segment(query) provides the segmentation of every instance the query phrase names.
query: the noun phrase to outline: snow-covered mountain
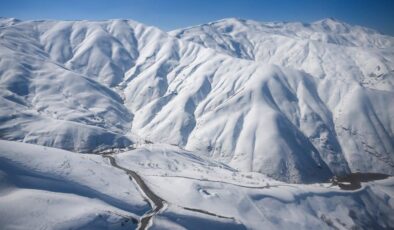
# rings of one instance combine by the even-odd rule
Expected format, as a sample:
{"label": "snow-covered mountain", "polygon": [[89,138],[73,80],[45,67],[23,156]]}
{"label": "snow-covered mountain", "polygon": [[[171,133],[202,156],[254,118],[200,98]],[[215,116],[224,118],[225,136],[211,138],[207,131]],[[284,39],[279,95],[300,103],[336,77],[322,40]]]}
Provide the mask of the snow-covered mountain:
{"label": "snow-covered mountain", "polygon": [[2,108],[0,128],[2,138],[85,152],[127,147],[142,138],[150,141],[177,145],[226,163],[240,170],[260,172],[284,181],[301,182],[323,181],[335,174],[343,174],[354,171],[394,173],[394,134],[393,73],[394,59],[393,38],[361,27],[352,26],[329,19],[310,24],[292,23],[264,23],[234,19],[228,19],[169,33],[129,20],[91,21],[21,21],[10,19],[1,19],[1,104]]}
{"label": "snow-covered mountain", "polygon": [[[302,103],[297,89],[290,90],[296,105],[294,107],[286,105],[281,111],[310,141],[331,167],[329,159],[334,159],[339,155],[343,155],[352,171],[375,170],[371,169],[382,163],[387,165],[383,171],[393,173],[393,147],[394,139],[392,122],[394,118],[392,110],[393,106],[394,66],[394,38],[380,34],[370,29],[357,26],[353,26],[331,19],[326,19],[309,24],[295,23],[262,23],[249,20],[233,19],[225,19],[220,21],[170,32],[173,36],[205,46],[234,57],[256,61],[262,64],[269,63],[293,68],[306,73],[311,77],[313,83],[306,87],[309,91],[314,86],[313,98],[317,98],[324,109],[318,109],[310,104],[310,98],[306,103]],[[369,161],[371,165],[367,166],[363,161]],[[292,101],[289,97],[286,101]]]}
{"label": "snow-covered mountain", "polygon": [[[338,186],[329,184],[297,185],[283,182],[302,183],[325,182],[334,175],[345,175],[356,172],[394,174],[394,38],[363,27],[353,26],[331,19],[310,23],[266,23],[237,19],[227,19],[203,25],[167,32],[129,20],[87,21],[24,21],[1,17],[0,22],[0,141],[0,204],[0,222],[11,228],[23,222],[25,227],[72,228],[115,228],[144,226],[193,229],[202,224],[208,228],[258,229],[264,226],[271,229],[297,228],[389,228],[394,226],[394,220],[387,214],[393,211],[393,179],[359,185],[356,192],[343,192]],[[25,221],[20,221],[21,202],[30,207]],[[82,203],[87,207],[74,216],[76,203]],[[72,153],[106,153],[104,160],[99,156]],[[34,221],[34,217],[46,218],[48,211],[52,213],[46,221]],[[131,186],[126,173],[133,179],[132,187],[125,190],[122,185]],[[46,196],[53,203],[45,203]],[[14,206],[9,210],[1,207]],[[300,209],[305,215],[298,215]]]}

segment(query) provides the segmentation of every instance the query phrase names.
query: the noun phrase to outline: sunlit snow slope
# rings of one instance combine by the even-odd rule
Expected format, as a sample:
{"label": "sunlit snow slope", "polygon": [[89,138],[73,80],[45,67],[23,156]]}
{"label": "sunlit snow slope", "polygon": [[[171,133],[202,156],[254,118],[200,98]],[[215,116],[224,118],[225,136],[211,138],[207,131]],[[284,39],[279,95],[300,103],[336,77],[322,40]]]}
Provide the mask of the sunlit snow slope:
{"label": "sunlit snow slope", "polygon": [[[188,151],[166,144],[143,144],[134,150],[123,152],[113,156],[122,167],[136,171],[150,188],[166,202],[165,208],[156,214],[149,225],[150,229],[307,229],[392,229],[394,225],[393,209],[394,181],[392,177],[379,181],[364,183],[356,191],[345,191],[328,183],[321,183],[309,185],[291,184],[276,181],[259,173],[241,172],[204,157],[199,157]],[[77,153],[43,146],[0,140],[0,222],[3,229],[135,229],[141,217],[150,211],[147,201],[137,186],[124,171],[111,166],[108,160],[97,155]]]}
{"label": "sunlit snow slope", "polygon": [[[343,155],[352,171],[374,170],[377,165],[383,166],[379,169],[393,174],[393,166],[394,138],[393,134],[394,76],[394,38],[379,33],[370,29],[357,26],[352,26],[334,19],[326,19],[309,24],[295,23],[264,23],[248,20],[230,18],[202,25],[170,32],[170,34],[187,41],[191,41],[237,58],[257,61],[262,64],[270,63],[293,68],[306,73],[313,78],[312,83],[307,86],[308,91],[316,90],[313,98],[318,98],[323,105],[324,109],[317,109],[310,99],[303,103],[300,88],[289,91],[296,97],[289,97],[286,101],[294,102],[293,106],[278,107],[289,119],[309,140],[332,168],[330,162],[335,162],[335,154]],[[273,94],[274,101],[277,96]]]}
{"label": "sunlit snow slope", "polygon": [[1,89],[0,134],[2,139],[21,141],[83,152],[126,147],[143,139],[151,141],[177,145],[218,160],[240,170],[260,172],[284,181],[299,182],[323,181],[335,174],[342,174],[352,171],[379,172],[394,175],[394,92],[393,81],[394,57],[393,38],[361,27],[351,26],[332,20],[325,20],[308,25],[297,23],[267,23],[230,19],[168,33],[128,20],[90,21],[20,21],[12,19],[0,19],[0,85]]}

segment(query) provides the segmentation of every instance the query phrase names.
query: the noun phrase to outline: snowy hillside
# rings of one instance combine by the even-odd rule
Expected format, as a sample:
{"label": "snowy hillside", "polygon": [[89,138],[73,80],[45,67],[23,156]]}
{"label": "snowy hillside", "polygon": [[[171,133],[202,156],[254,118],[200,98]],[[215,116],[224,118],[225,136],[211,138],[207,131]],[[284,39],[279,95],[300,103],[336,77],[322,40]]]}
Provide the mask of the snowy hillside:
{"label": "snowy hillside", "polygon": [[[394,138],[393,134],[394,78],[394,38],[380,34],[370,29],[357,26],[353,26],[331,19],[326,19],[309,24],[295,23],[262,23],[249,20],[233,19],[225,19],[220,21],[170,32],[173,36],[205,46],[234,57],[256,61],[262,64],[269,63],[293,68],[306,73],[310,76],[310,83],[305,87],[313,94],[304,103],[299,91],[305,89],[292,89],[288,95],[297,94],[293,97],[288,97],[287,101],[294,101],[295,106],[279,106],[280,111],[308,138],[332,170],[336,170],[330,159],[335,159],[339,155],[343,155],[347,162],[348,167],[353,171],[374,171],[378,165],[385,165],[380,170],[393,174],[393,156]],[[324,108],[316,109],[316,105],[311,105],[311,98],[318,98],[318,105]],[[375,162],[369,165],[364,161]],[[277,95],[273,94],[274,102]],[[342,158],[336,162],[343,162]]]}
{"label": "snowy hillside", "polygon": [[125,171],[112,166],[108,158],[89,154],[79,154],[52,148],[16,142],[0,141],[0,222],[4,229],[133,229],[141,225],[142,220],[152,217],[146,226],[156,229],[230,229],[287,229],[291,228],[304,229],[349,229],[353,228],[372,229],[391,229],[394,225],[394,220],[391,214],[394,207],[393,202],[394,178],[365,183],[355,191],[346,191],[328,183],[309,185],[288,184],[270,179],[258,173],[242,173],[206,158],[197,157],[193,153],[165,144],[142,145],[138,149],[117,154],[113,157],[115,164],[138,173],[140,177],[164,205],[157,211],[151,212],[150,199],[146,197],[147,190],[142,190],[134,178],[130,180]]}
{"label": "snowy hillside", "polygon": [[169,35],[159,29],[128,20],[90,21],[21,21],[13,19],[0,19],[0,64],[1,110],[0,134],[2,139],[15,140],[81,152],[95,152],[111,148],[124,148],[145,140],[160,143],[173,144],[220,161],[242,171],[260,172],[282,181],[297,182],[325,181],[334,174],[341,175],[351,172],[367,172],[394,173],[394,100],[393,75],[394,57],[393,38],[364,28],[330,20],[325,20],[310,24],[292,23],[261,23],[243,20],[229,19],[173,32]]}
{"label": "snowy hillside", "polygon": [[[0,162],[0,225],[7,229],[121,229],[125,228],[184,229],[281,229],[295,228],[300,229],[394,229],[393,178],[383,174],[394,175],[394,38],[369,29],[328,19],[309,24],[295,23],[264,23],[247,20],[228,19],[166,33],[156,28],[129,20],[87,21],[25,21],[0,17]],[[332,182],[328,182],[334,175],[339,177]]]}

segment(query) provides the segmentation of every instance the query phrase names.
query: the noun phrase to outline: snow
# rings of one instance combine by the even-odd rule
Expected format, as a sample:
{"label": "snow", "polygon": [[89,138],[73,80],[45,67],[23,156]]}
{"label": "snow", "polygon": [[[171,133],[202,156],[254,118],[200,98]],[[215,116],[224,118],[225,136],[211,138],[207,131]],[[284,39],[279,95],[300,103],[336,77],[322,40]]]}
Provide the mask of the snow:
{"label": "snow", "polygon": [[[149,187],[170,204],[168,209],[161,215],[166,216],[172,213],[173,207],[203,210],[218,215],[236,219],[232,226],[236,228],[242,228],[237,224],[242,224],[249,229],[259,229],[263,228],[276,229],[291,228],[295,226],[299,229],[318,228],[329,229],[333,226],[343,230],[356,226],[363,228],[374,227],[386,228],[394,224],[394,219],[388,214],[392,212],[394,203],[392,201],[393,191],[392,187],[394,180],[390,179],[364,184],[361,189],[354,191],[344,191],[335,186],[333,187],[328,184],[313,184],[309,185],[287,184],[267,178],[262,175],[246,174],[220,165],[207,159],[197,158],[186,151],[172,146],[158,145],[147,145],[132,151],[124,152],[116,155],[117,162],[124,167],[135,169],[140,173]],[[187,221],[186,229],[193,229],[192,221]],[[162,216],[153,226],[160,226]],[[370,212],[370,210],[380,210],[382,214]],[[221,224],[210,228],[220,228]],[[201,222],[208,226],[212,226],[207,223]],[[164,225],[169,227],[174,225]]]}
{"label": "snow", "polygon": [[128,227],[134,227],[131,221],[124,218],[123,215],[128,215],[128,213],[113,207],[109,206],[103,202],[71,194],[63,194],[54,192],[42,191],[30,189],[18,189],[8,194],[1,196],[0,205],[8,209],[0,209],[2,228],[7,229],[71,229],[83,227],[89,229],[124,229]]}
{"label": "snow", "polygon": [[[353,171],[393,173],[393,158],[389,153],[394,150],[392,112],[384,110],[394,108],[392,75],[393,57],[392,38],[364,28],[329,19],[310,24],[290,23],[260,23],[248,20],[227,19],[178,31],[169,34],[130,20],[86,21],[19,21],[2,27],[1,78],[3,112],[0,126],[2,138],[27,142],[82,152],[96,152],[111,148],[126,148],[141,139],[177,145],[213,158],[240,170],[260,172],[281,180],[293,182],[325,181],[333,174],[341,175]],[[328,39],[316,39],[317,34]],[[352,130],[351,135],[343,130]],[[195,40],[203,35],[203,40]],[[360,117],[353,119],[355,113]]]}
{"label": "snow", "polygon": [[[394,222],[389,213],[392,213],[392,206],[384,202],[382,204],[369,188],[353,193],[344,193],[334,189],[325,189],[316,185],[308,187],[298,185],[278,187],[273,187],[266,189],[250,189],[227,184],[177,178],[161,177],[146,177],[160,195],[171,202],[183,206],[206,210],[213,213],[234,218],[251,229],[261,229],[262,227],[272,229],[279,229],[288,228],[296,226],[299,229],[315,228],[317,227],[327,229],[330,227],[321,219],[323,215],[333,221],[334,225],[340,228],[346,228],[340,224],[345,222],[347,227],[364,225],[358,221],[388,227]],[[382,214],[382,220],[375,214],[365,210],[375,210],[380,209],[385,214]],[[214,194],[209,196],[200,193],[203,188],[205,193]],[[357,218],[351,217],[352,209],[356,214]],[[174,193],[173,187],[182,192]],[[382,193],[383,197],[389,195]],[[386,189],[391,190],[388,186]]]}
{"label": "snow", "polygon": [[1,140],[0,149],[1,190],[0,207],[1,217],[0,222],[20,226],[19,224],[29,228],[54,227],[59,224],[65,224],[61,229],[77,225],[95,224],[99,225],[118,222],[124,221],[124,216],[130,216],[136,219],[145,212],[148,208],[136,187],[130,182],[128,177],[123,171],[112,168],[101,156],[93,155],[83,155],[62,150],[35,145]]}
{"label": "snow", "polygon": [[[393,178],[372,182],[363,183],[360,189],[353,191],[345,191],[328,183],[304,185],[283,183],[269,178],[261,174],[240,172],[218,162],[203,158],[174,146],[161,144],[148,144],[140,146],[136,149],[114,155],[118,165],[137,171],[150,189],[167,202],[167,207],[155,216],[150,226],[154,229],[197,229],[203,226],[209,229],[279,229],[295,227],[299,229],[319,228],[326,229],[336,228],[347,229],[354,227],[365,228],[393,228],[394,222],[391,213],[394,207]],[[149,209],[139,190],[124,171],[111,166],[106,159],[98,155],[80,154],[48,147],[1,140],[0,145],[0,221],[5,228],[40,228],[63,229],[75,228],[100,229],[118,229],[135,228],[139,218]]]}
{"label": "snow", "polygon": [[[261,23],[248,20],[226,19],[217,22],[172,32],[173,37],[153,27],[149,27],[130,20],[88,21],[20,21],[1,28],[1,89],[3,110],[0,127],[2,138],[56,147],[81,152],[96,152],[113,148],[126,148],[141,140],[178,145],[220,161],[240,170],[260,172],[284,181],[295,182],[307,182],[326,181],[332,174],[341,175],[352,171],[393,173],[394,130],[392,113],[393,103],[393,38],[367,29],[328,19],[310,24],[290,23]],[[317,34],[328,36],[328,40],[315,39]],[[202,35],[203,40],[195,40]],[[204,36],[213,37],[212,41]]]}
{"label": "snow", "polygon": [[[170,32],[166,32],[131,20],[83,21],[22,21],[10,18],[0,18],[0,160],[1,173],[0,212],[11,229],[20,223],[37,228],[73,227],[121,228],[127,225],[137,226],[130,219],[138,219],[150,210],[137,185],[131,182],[125,171],[115,167],[96,153],[113,154],[118,164],[139,174],[151,190],[170,204],[153,218],[152,228],[194,229],[200,223],[211,228],[302,228],[330,228],[346,229],[356,225],[364,228],[393,228],[393,219],[387,214],[393,211],[392,178],[379,182],[367,182],[358,191],[343,191],[326,183],[330,177],[355,172],[374,172],[394,175],[394,68],[394,38],[363,27],[351,25],[330,18],[311,23],[260,22],[231,18]],[[22,203],[31,208],[23,211]],[[80,202],[84,208],[76,207]],[[9,210],[2,207],[14,206]]]}
{"label": "snow", "polygon": [[273,180],[259,173],[247,172],[240,172],[220,162],[214,161],[207,157],[199,156],[192,152],[181,149],[175,146],[164,144],[144,144],[133,150],[120,153],[115,156],[116,159],[121,166],[132,169],[145,175],[154,176],[183,177],[204,180],[219,181],[225,183],[231,183],[237,180],[237,185],[252,186],[257,187],[265,186],[267,180],[269,182]]}

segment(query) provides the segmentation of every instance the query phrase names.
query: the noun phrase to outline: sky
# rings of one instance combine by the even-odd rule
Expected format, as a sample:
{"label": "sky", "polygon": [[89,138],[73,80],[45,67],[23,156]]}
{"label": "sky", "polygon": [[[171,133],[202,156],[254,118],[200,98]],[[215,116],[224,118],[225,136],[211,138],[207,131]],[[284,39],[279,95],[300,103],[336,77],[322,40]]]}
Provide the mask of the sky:
{"label": "sky", "polygon": [[311,22],[321,19],[331,17],[345,22],[369,27],[390,35],[394,35],[394,0],[66,0],[0,0],[0,17],[12,17],[25,20],[48,19],[78,20],[82,19],[89,20],[99,20],[119,18],[136,20],[145,24],[156,26],[166,31],[205,23],[225,18],[233,17],[263,21],[290,21]]}

